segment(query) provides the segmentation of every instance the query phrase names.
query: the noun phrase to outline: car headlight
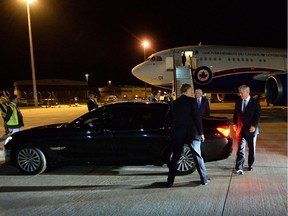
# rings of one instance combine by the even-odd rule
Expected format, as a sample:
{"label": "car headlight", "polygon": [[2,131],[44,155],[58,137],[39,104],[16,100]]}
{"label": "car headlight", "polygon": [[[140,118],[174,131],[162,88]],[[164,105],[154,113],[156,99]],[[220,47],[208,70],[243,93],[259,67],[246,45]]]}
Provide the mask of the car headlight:
{"label": "car headlight", "polygon": [[5,141],[4,145],[5,145],[10,142],[13,138],[14,137],[9,136],[11,137],[8,137]]}

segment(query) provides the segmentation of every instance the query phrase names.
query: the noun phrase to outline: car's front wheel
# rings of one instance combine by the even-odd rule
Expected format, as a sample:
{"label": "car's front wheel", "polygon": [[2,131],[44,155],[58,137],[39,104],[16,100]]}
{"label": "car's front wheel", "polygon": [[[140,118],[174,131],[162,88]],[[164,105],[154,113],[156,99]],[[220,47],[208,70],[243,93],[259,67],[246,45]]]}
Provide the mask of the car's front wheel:
{"label": "car's front wheel", "polygon": [[196,168],[196,165],[193,157],[192,148],[190,145],[186,144],[184,144],[183,150],[180,158],[177,165],[177,174],[180,175],[186,175],[194,172]]}
{"label": "car's front wheel", "polygon": [[27,147],[25,148],[19,149],[15,155],[15,162],[18,169],[26,174],[33,175],[40,174],[45,171],[46,167],[47,167],[46,160],[45,156],[41,150],[37,148]]}

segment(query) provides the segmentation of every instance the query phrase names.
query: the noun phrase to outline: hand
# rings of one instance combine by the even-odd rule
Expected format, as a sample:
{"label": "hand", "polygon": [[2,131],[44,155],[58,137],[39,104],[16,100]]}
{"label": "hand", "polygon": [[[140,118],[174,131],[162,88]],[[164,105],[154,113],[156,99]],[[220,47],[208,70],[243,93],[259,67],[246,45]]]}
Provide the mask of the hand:
{"label": "hand", "polygon": [[249,130],[251,133],[255,132],[256,128],[253,126],[251,126]]}
{"label": "hand", "polygon": [[236,133],[237,129],[237,125],[235,123],[233,126],[233,129]]}
{"label": "hand", "polygon": [[202,134],[201,137],[201,141],[204,142],[205,140],[204,134]]}

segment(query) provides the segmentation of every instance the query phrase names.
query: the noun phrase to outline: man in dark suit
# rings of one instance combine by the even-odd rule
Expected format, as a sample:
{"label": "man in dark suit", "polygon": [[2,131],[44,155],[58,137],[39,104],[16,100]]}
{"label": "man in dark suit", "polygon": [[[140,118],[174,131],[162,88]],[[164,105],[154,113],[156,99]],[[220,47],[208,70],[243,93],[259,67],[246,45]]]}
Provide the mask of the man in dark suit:
{"label": "man in dark suit", "polygon": [[236,132],[236,137],[238,145],[236,162],[235,169],[236,173],[240,175],[244,174],[243,167],[244,169],[245,155],[245,147],[247,142],[249,150],[248,161],[248,170],[253,170],[253,164],[255,160],[256,142],[257,136],[259,133],[258,124],[260,119],[261,111],[259,100],[254,98],[250,97],[250,87],[246,85],[241,85],[239,89],[240,98],[236,101],[235,106],[233,118],[234,124],[234,129]]}
{"label": "man in dark suit", "polygon": [[89,100],[87,102],[88,111],[90,111],[96,108],[98,108],[97,100],[94,94],[90,94],[89,96]]}
{"label": "man in dark suit", "polygon": [[204,96],[203,98],[203,93],[201,89],[196,89],[195,92],[195,96],[197,100],[198,108],[200,115],[201,116],[209,116],[210,114],[210,109],[209,102]]}
{"label": "man in dark suit", "polygon": [[154,90],[153,95],[152,101],[155,102],[160,102],[160,92],[159,91],[155,91]]}
{"label": "man in dark suit", "polygon": [[193,90],[190,84],[183,84],[180,89],[182,94],[181,96],[171,103],[171,105],[166,117],[165,127],[169,127],[171,125],[172,151],[173,154],[170,163],[168,163],[169,171],[167,182],[167,187],[172,187],[173,185],[177,170],[177,164],[180,158],[183,148],[184,144],[191,144],[193,152],[197,170],[200,176],[201,182],[202,185],[206,185],[210,180],[207,176],[204,161],[201,155],[201,141],[204,141],[203,127],[201,118],[198,112],[197,104],[195,98],[192,98],[192,94]]}

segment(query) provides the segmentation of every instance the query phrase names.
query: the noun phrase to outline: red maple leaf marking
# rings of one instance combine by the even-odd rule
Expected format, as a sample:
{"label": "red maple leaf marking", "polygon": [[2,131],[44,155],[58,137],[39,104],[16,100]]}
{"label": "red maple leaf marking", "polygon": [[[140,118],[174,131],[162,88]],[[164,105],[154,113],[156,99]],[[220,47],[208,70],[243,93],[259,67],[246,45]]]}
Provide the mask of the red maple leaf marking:
{"label": "red maple leaf marking", "polygon": [[199,72],[199,77],[202,79],[206,78],[208,76],[207,73],[206,74],[203,70],[200,74]]}

